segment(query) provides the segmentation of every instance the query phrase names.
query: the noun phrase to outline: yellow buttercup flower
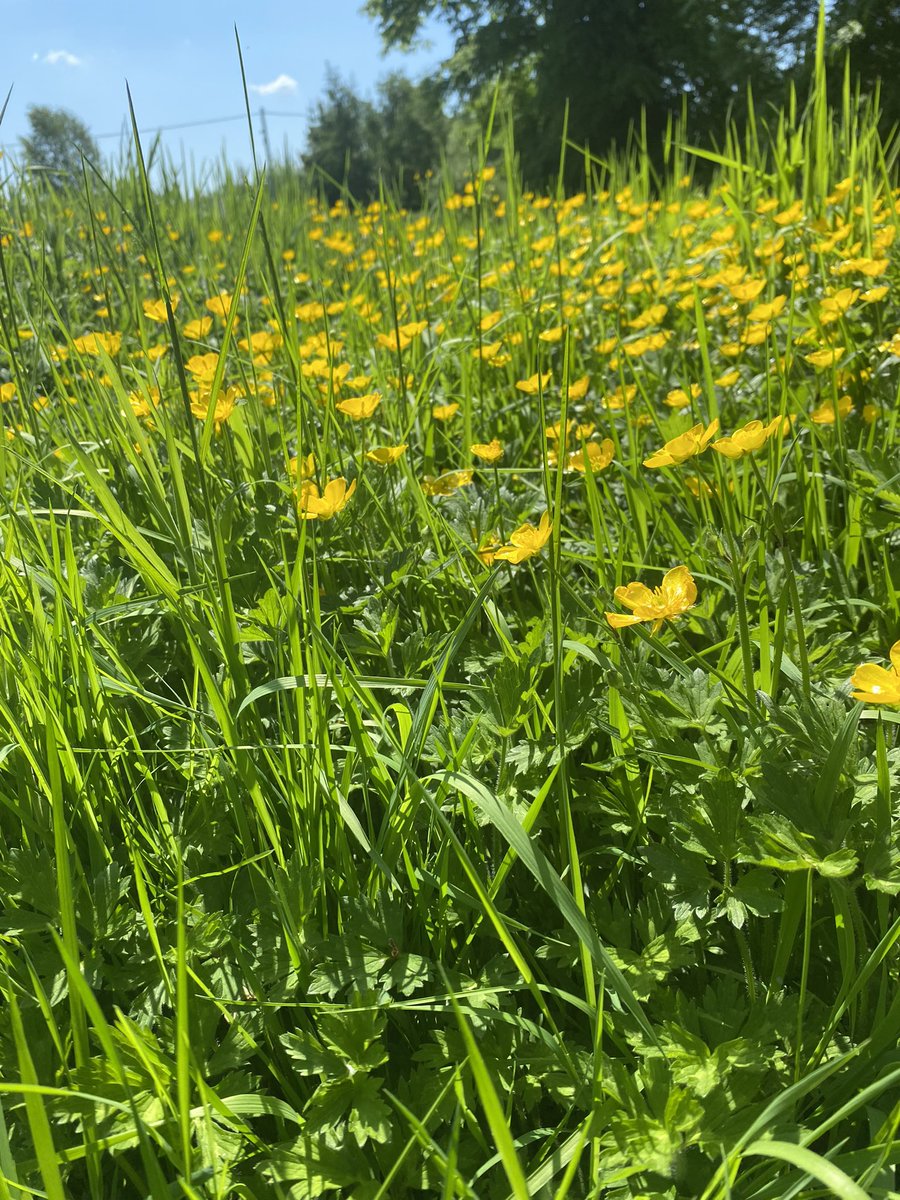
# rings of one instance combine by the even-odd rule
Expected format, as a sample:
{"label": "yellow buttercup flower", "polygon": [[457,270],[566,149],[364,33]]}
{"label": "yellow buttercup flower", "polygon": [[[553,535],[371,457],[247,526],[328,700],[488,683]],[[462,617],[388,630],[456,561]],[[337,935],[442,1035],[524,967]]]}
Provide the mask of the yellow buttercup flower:
{"label": "yellow buttercup flower", "polygon": [[118,332],[112,334],[101,332],[91,332],[74,339],[72,344],[77,353],[99,356],[101,348],[113,358],[118,352],[121,346],[122,334]]}
{"label": "yellow buttercup flower", "polygon": [[535,395],[544,390],[550,382],[551,376],[550,371],[543,374],[537,373],[526,379],[518,380],[515,385],[516,389],[527,395]]}
{"label": "yellow buttercup flower", "polygon": [[765,425],[759,420],[752,421],[730,435],[712,442],[712,449],[730,459],[738,459],[761,448],[778,430],[784,421],[780,416]]}
{"label": "yellow buttercup flower", "polygon": [[840,346],[830,348],[824,348],[811,353],[804,356],[805,360],[817,368],[825,368],[833,366],[842,357],[844,352],[844,348]]}
{"label": "yellow buttercup flower", "polygon": [[313,478],[315,471],[315,455],[311,453],[302,458],[295,456],[290,459],[289,464],[289,468],[292,475],[297,476],[303,481]]}
{"label": "yellow buttercup flower", "polygon": [[477,443],[470,445],[469,449],[474,456],[489,463],[495,463],[503,456],[504,449],[501,443],[495,438],[490,443],[484,444]]}
{"label": "yellow buttercup flower", "polygon": [[432,415],[434,419],[441,421],[448,421],[457,413],[460,407],[459,403],[448,403],[450,404],[437,405],[432,408]]}
{"label": "yellow buttercup flower", "polygon": [[337,403],[335,408],[355,420],[366,420],[374,414],[381,402],[381,393],[374,392],[362,396],[350,397]]}
{"label": "yellow buttercup flower", "polygon": [[665,443],[663,447],[643,462],[646,468],[658,468],[667,466],[678,465],[699,454],[703,453],[719,429],[719,421],[715,418],[705,430],[701,422],[686,432]]}
{"label": "yellow buttercup flower", "polygon": [[589,388],[590,382],[590,375],[585,375],[574,381],[570,382],[568,389],[568,396],[570,400],[580,400],[584,398]]}
{"label": "yellow buttercup flower", "polygon": [[230,309],[233,297],[231,293],[221,292],[214,296],[207,298],[204,302],[206,309],[214,315],[224,321],[226,320]]}
{"label": "yellow buttercup flower", "polygon": [[487,540],[480,545],[476,551],[476,554],[482,564],[489,567],[493,564],[497,551],[501,547],[495,536],[491,535]]}
{"label": "yellow buttercup flower", "polygon": [[302,483],[299,501],[300,517],[305,520],[314,519],[329,520],[344,509],[356,489],[356,479],[348,486],[344,476],[329,481],[321,493],[315,481],[306,480]]}
{"label": "yellow buttercup flower", "polygon": [[[167,320],[167,312],[164,299],[156,300],[145,300],[142,305],[144,314],[148,319],[156,322],[165,323]],[[173,311],[178,307],[178,297],[173,297],[171,302]]]}
{"label": "yellow buttercup flower", "polygon": [[494,553],[494,560],[507,561],[514,564],[518,564],[535,555],[542,549],[549,539],[552,529],[552,524],[549,514],[545,511],[537,527],[527,521],[510,535],[510,543],[501,547]]}
{"label": "yellow buttercup flower", "polygon": [[861,294],[860,289],[844,288],[823,297],[819,310],[819,321],[824,325],[837,321],[841,316],[845,314]]}
{"label": "yellow buttercup flower", "polygon": [[396,446],[384,446],[376,447],[366,453],[366,458],[382,466],[390,465],[396,462],[406,451],[408,447],[407,442]]}
{"label": "yellow buttercup flower", "polygon": [[665,398],[665,402],[668,407],[677,408],[688,407],[693,399],[698,399],[702,390],[699,384],[691,384],[689,394],[687,390],[680,388],[670,389]]}
{"label": "yellow buttercup flower", "polygon": [[652,622],[652,632],[658,632],[664,621],[683,614],[696,604],[697,588],[687,566],[679,565],[666,573],[659,588],[652,590],[640,582],[635,582],[616,588],[614,594],[619,603],[632,610],[630,614],[607,612],[606,617],[611,628],[621,628],[639,623]]}
{"label": "yellow buttercup flower", "polygon": [[612,439],[606,438],[600,443],[590,442],[585,445],[583,450],[579,449],[567,455],[567,467],[582,472],[586,471],[585,458],[587,459],[587,468],[593,473],[604,470],[613,460],[615,447]]}
{"label": "yellow buttercup flower", "polygon": [[900,640],[891,647],[889,654],[891,665],[890,671],[874,663],[863,664],[857,667],[851,679],[851,684],[854,689],[852,698],[863,703],[878,704],[900,705]]}
{"label": "yellow buttercup flower", "polygon": [[470,485],[474,477],[474,470],[458,470],[445,473],[437,477],[426,475],[422,481],[422,488],[427,496],[448,496],[461,487]]}
{"label": "yellow buttercup flower", "polygon": [[844,419],[853,411],[853,400],[848,394],[839,398],[836,405],[831,401],[825,401],[810,412],[810,420],[814,423],[823,425],[834,424],[837,419]]}
{"label": "yellow buttercup flower", "polygon": [[199,340],[203,338],[210,332],[213,322],[212,317],[207,316],[191,320],[184,327],[183,333],[185,338],[189,340]]}
{"label": "yellow buttercup flower", "polygon": [[[240,398],[240,394],[237,388],[232,387],[220,391],[216,399],[214,414],[214,429],[218,433],[222,424],[232,416],[236,400]],[[208,393],[202,391],[191,393],[191,411],[196,418],[205,421],[208,415],[210,399]]]}
{"label": "yellow buttercup flower", "polygon": [[885,298],[888,293],[889,289],[888,285],[880,285],[863,291],[860,297],[863,303],[868,304],[875,303]]}
{"label": "yellow buttercup flower", "polygon": [[214,351],[204,354],[191,356],[184,364],[187,371],[197,379],[200,384],[211,384],[216,372],[219,356]]}

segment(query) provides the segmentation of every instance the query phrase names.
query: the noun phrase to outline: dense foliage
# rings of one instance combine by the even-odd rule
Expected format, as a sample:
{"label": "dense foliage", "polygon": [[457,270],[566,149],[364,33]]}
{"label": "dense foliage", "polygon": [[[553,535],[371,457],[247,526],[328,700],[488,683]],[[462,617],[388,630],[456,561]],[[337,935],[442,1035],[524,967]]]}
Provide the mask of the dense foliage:
{"label": "dense foliage", "polygon": [[[367,7],[389,48],[413,45],[428,19],[440,21],[453,36],[454,49],[438,78],[456,99],[456,118],[487,109],[498,86],[504,107],[516,117],[521,166],[530,185],[541,189],[557,174],[561,137],[602,157],[634,135],[643,136],[645,149],[655,153],[672,113],[685,115],[692,138],[703,142],[720,138],[726,112],[744,121],[749,84],[759,111],[786,103],[790,86],[807,91],[812,68],[818,0],[600,0],[368,0]],[[900,77],[895,67],[900,45],[900,7],[895,0],[838,0],[827,6],[827,47],[833,63],[840,66],[848,50],[864,93],[879,88],[884,128],[900,119]]]}
{"label": "dense foliage", "polygon": [[480,163],[464,188],[437,190],[423,212],[321,205],[285,176],[276,191],[226,178],[216,195],[152,194],[140,172],[47,196],[12,178],[0,198],[0,496],[0,993],[0,1197],[382,1198],[885,1198],[896,1195],[900,1013],[899,670],[886,663],[900,626],[896,159],[853,105],[832,125],[821,76],[811,112],[729,145],[709,190],[694,186],[690,156],[674,148],[658,190],[644,158],[614,165],[568,197],[521,192],[512,162]]}
{"label": "dense foliage", "polygon": [[365,100],[333,72],[309,122],[303,161],[311,185],[320,187],[329,204],[343,194],[366,201],[378,197],[381,186],[390,190],[401,203],[416,207],[422,202],[424,180],[438,168],[447,140],[449,122],[443,110],[443,98],[437,82],[427,79],[417,84],[400,74],[389,75],[379,86],[377,103]]}
{"label": "dense foliage", "polygon": [[64,109],[32,104],[27,113],[29,134],[21,139],[21,150],[29,170],[35,177],[35,182],[60,190],[77,185],[81,174],[83,155],[96,161],[100,158],[97,145],[87,126],[80,118]]}

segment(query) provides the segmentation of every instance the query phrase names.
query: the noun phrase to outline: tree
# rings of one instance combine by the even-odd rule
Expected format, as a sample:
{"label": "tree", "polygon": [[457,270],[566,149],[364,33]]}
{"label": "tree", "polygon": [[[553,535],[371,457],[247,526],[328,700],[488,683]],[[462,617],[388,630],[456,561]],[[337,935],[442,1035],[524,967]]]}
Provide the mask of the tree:
{"label": "tree", "polygon": [[318,101],[311,116],[306,136],[306,149],[302,156],[303,165],[309,171],[318,173],[327,197],[333,201],[344,187],[357,199],[370,198],[377,189],[376,138],[377,115],[373,105],[362,98],[329,67],[327,72],[325,94]]}
{"label": "tree", "polygon": [[[859,78],[863,92],[871,94],[877,80],[881,81],[880,97],[882,114],[887,127],[900,121],[900,78],[896,67],[900,57],[900,2],[896,0],[836,0],[829,16],[831,58],[841,64],[845,52],[849,52],[852,75]],[[840,81],[839,72],[833,74]]]}
{"label": "tree", "polygon": [[433,80],[415,82],[400,74],[391,74],[379,84],[375,102],[362,98],[330,68],[324,96],[318,101],[310,120],[303,163],[308,171],[317,172],[329,201],[337,198],[343,185],[358,202],[377,198],[380,179],[405,206],[415,204],[419,197],[419,178],[438,167],[447,135],[448,121],[442,106],[441,86]]}
{"label": "tree", "polygon": [[35,105],[26,110],[31,134],[19,139],[29,167],[55,188],[62,188],[81,173],[82,154],[95,161],[99,158],[99,150],[87,126],[80,118],[64,109]]}
{"label": "tree", "polygon": [[533,182],[545,184],[558,163],[564,111],[568,100],[568,137],[602,155],[614,141],[621,146],[644,110],[650,141],[658,141],[670,112],[686,104],[692,131],[720,130],[727,108],[739,109],[751,80],[757,100],[780,99],[787,72],[807,46],[817,8],[814,0],[641,0],[367,0],[367,11],[377,19],[386,46],[410,47],[426,18],[436,16],[448,25],[455,41],[454,53],[443,66],[447,83],[466,101],[500,78],[513,97],[523,169]]}
{"label": "tree", "polygon": [[417,83],[399,73],[390,74],[379,86],[378,129],[378,166],[382,176],[405,206],[414,205],[421,197],[420,180],[429,172],[437,169],[448,137],[449,121],[443,109],[443,89],[437,80],[425,79]]}

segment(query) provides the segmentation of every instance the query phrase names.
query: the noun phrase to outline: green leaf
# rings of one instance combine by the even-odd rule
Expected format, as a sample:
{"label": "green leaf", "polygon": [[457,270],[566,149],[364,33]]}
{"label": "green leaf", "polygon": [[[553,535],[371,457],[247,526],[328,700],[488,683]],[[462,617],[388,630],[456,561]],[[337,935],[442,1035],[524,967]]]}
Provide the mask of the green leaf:
{"label": "green leaf", "polygon": [[870,1195],[861,1188],[840,1168],[814,1152],[793,1143],[763,1140],[752,1143],[742,1151],[742,1157],[757,1156],[788,1163],[824,1185],[841,1200],[871,1200]]}

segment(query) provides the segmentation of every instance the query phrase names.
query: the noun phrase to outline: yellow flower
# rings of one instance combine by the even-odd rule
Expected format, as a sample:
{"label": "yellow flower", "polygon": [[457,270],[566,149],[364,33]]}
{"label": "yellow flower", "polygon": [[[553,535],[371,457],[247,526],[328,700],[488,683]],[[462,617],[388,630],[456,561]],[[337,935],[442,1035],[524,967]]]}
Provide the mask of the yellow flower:
{"label": "yellow flower", "polygon": [[805,360],[817,368],[824,368],[832,366],[841,358],[844,352],[844,348],[840,346],[830,348],[824,348],[804,356]]}
{"label": "yellow flower", "polygon": [[[232,387],[225,390],[221,390],[217,397],[214,412],[214,419],[215,431],[219,432],[222,424],[230,418],[234,410],[236,400],[241,397],[237,388]],[[209,409],[209,394],[203,391],[191,393],[191,410],[195,418],[206,421]]]}
{"label": "yellow flower", "polygon": [[459,403],[449,403],[451,404],[439,405],[432,407],[432,415],[434,419],[442,421],[448,421],[456,414],[460,407]]}
{"label": "yellow flower", "polygon": [[891,671],[872,663],[863,664],[857,667],[851,679],[851,684],[854,689],[852,698],[862,703],[900,705],[900,640],[890,648]]}
{"label": "yellow flower", "polygon": [[380,393],[375,392],[360,396],[351,397],[337,403],[335,408],[355,420],[364,420],[370,418],[375,412],[381,402],[381,397]]}
{"label": "yellow flower", "polygon": [[219,356],[214,352],[191,356],[184,364],[187,371],[201,383],[211,383],[215,375]]}
{"label": "yellow flower", "polygon": [[537,373],[526,379],[517,381],[515,385],[516,389],[528,395],[536,395],[539,391],[543,391],[549,383],[551,376],[550,371],[542,375]]}
{"label": "yellow flower", "polygon": [[[560,421],[551,425],[545,427],[545,436],[550,440],[559,440],[562,434],[562,425]],[[574,427],[576,423],[573,419],[569,419],[566,425],[565,433],[566,439]]]}
{"label": "yellow flower", "polygon": [[775,434],[782,423],[782,419],[779,415],[766,425],[758,420],[752,421],[730,435],[713,442],[712,448],[726,457],[736,459],[761,448],[771,436]]}
{"label": "yellow flower", "polygon": [[859,297],[861,293],[859,289],[844,288],[822,298],[819,310],[819,317],[821,324],[826,325],[834,322],[844,315]]}
{"label": "yellow flower", "polygon": [[[813,423],[826,425],[836,423],[835,404],[831,401],[825,401],[810,412],[810,419]],[[853,408],[852,398],[847,394],[839,398],[837,404],[837,418],[844,419],[849,415]]]}
{"label": "yellow flower", "polygon": [[699,499],[701,495],[710,496],[714,494],[711,486],[695,475],[685,475],[684,481],[688,489],[695,497]]}
{"label": "yellow flower", "polygon": [[774,297],[771,302],[758,304],[747,314],[747,322],[769,322],[781,312],[785,306],[787,298],[784,294]]}
{"label": "yellow flower", "polygon": [[689,406],[692,399],[697,399],[701,394],[702,388],[697,384],[690,385],[690,395],[685,389],[677,388],[670,390],[665,397],[665,402],[669,407],[676,408],[680,408]]}
{"label": "yellow flower", "polygon": [[212,327],[213,322],[210,316],[195,319],[188,322],[185,326],[183,332],[186,339],[191,340],[200,340],[206,336]]}
{"label": "yellow flower", "polygon": [[753,279],[745,282],[738,283],[730,288],[731,295],[737,301],[743,303],[755,301],[766,285],[766,279]]}
{"label": "yellow flower", "polygon": [[585,375],[569,384],[568,395],[570,400],[578,400],[583,399],[588,390],[590,382],[590,375]]}
{"label": "yellow flower", "polygon": [[231,293],[221,292],[215,296],[209,298],[204,301],[206,309],[214,315],[224,321],[226,320],[230,309],[233,297]]}
{"label": "yellow flower", "polygon": [[329,520],[346,507],[356,488],[356,479],[348,486],[344,476],[329,481],[321,493],[316,483],[311,480],[306,480],[302,483],[299,502],[300,515],[303,520],[316,519]]}
{"label": "yellow flower", "polygon": [[380,347],[396,352],[407,349],[415,338],[419,336],[427,327],[427,321],[409,323],[401,326],[396,330],[386,334],[380,333],[376,335],[376,344]]}
{"label": "yellow flower", "polygon": [[[167,322],[167,313],[164,299],[148,300],[143,301],[143,311],[145,316],[150,320],[162,323]],[[178,297],[173,297],[171,302],[173,311],[178,307]]]}
{"label": "yellow flower", "polygon": [[146,396],[138,391],[131,391],[128,396],[130,405],[135,416],[139,419],[144,419],[151,415],[154,408],[160,404],[160,393],[158,388],[152,388]]}
{"label": "yellow flower", "polygon": [[495,463],[503,456],[504,449],[501,443],[495,438],[490,443],[484,444],[472,444],[469,448],[472,454],[478,458],[490,463]]}
{"label": "yellow flower", "polygon": [[663,348],[672,335],[672,330],[663,330],[623,344],[623,349],[627,357],[634,358],[643,356],[643,354]]}
{"label": "yellow flower", "polygon": [[567,455],[567,465],[570,469],[585,472],[585,456],[587,460],[587,466],[592,473],[604,470],[612,462],[615,448],[612,439],[606,438],[601,443],[591,442],[585,445],[583,451],[579,449]]}
{"label": "yellow flower", "polygon": [[862,302],[867,304],[879,302],[888,294],[889,288],[886,284],[863,291],[860,298]]}
{"label": "yellow flower", "polygon": [[390,465],[396,462],[406,451],[408,447],[407,442],[396,446],[383,446],[374,448],[366,453],[366,458],[382,466]]}
{"label": "yellow flower", "polygon": [[301,459],[296,456],[292,457],[289,462],[289,467],[291,474],[295,476],[299,475],[301,482],[312,478],[315,473],[315,455],[311,453]]}
{"label": "yellow flower", "polygon": [[564,326],[559,326],[545,330],[538,335],[538,340],[550,343],[555,343],[561,341],[564,331]]}
{"label": "yellow flower", "polygon": [[659,588],[652,590],[642,583],[636,582],[616,588],[614,594],[619,603],[632,610],[631,614],[606,612],[606,618],[611,627],[620,628],[643,622],[652,622],[652,632],[658,632],[664,621],[682,614],[694,606],[697,598],[696,585],[687,567],[681,564],[666,573]]}
{"label": "yellow flower", "polygon": [[102,332],[91,332],[74,339],[73,347],[78,353],[99,356],[101,348],[112,357],[118,353],[121,345],[122,336],[120,332],[109,334]]}
{"label": "yellow flower", "polygon": [[715,385],[722,387],[728,387],[739,381],[740,376],[737,370],[733,369],[724,373],[715,379]]}
{"label": "yellow flower", "polygon": [[878,277],[886,271],[889,265],[889,260],[885,258],[881,259],[875,259],[864,257],[847,259],[832,269],[835,274],[842,275],[853,273],[860,274],[870,278]]}
{"label": "yellow flower", "polygon": [[547,512],[542,515],[538,527],[526,522],[510,535],[510,543],[497,550],[493,559],[518,564],[537,554],[548,541],[552,530],[552,523]]}
{"label": "yellow flower", "polygon": [[482,543],[476,551],[476,555],[483,564],[488,567],[493,564],[497,551],[500,547],[500,544],[492,534],[486,541]]}
{"label": "yellow flower", "polygon": [[445,473],[438,477],[427,475],[422,479],[422,488],[427,496],[449,496],[457,489],[471,484],[475,473],[471,470],[458,470]]}
{"label": "yellow flower", "polygon": [[719,428],[719,422],[716,418],[706,429],[699,423],[686,432],[669,441],[659,450],[642,463],[646,468],[656,468],[681,464],[690,458],[704,452]]}

